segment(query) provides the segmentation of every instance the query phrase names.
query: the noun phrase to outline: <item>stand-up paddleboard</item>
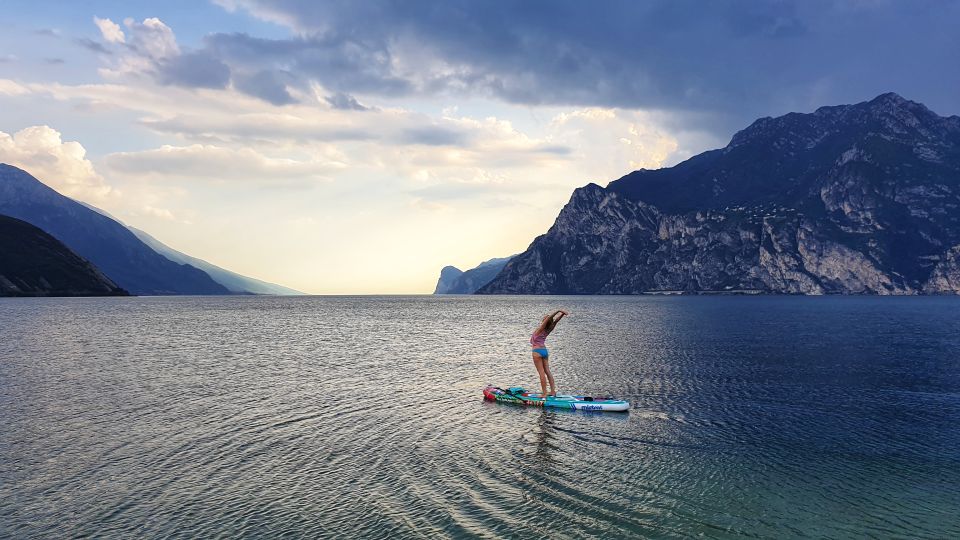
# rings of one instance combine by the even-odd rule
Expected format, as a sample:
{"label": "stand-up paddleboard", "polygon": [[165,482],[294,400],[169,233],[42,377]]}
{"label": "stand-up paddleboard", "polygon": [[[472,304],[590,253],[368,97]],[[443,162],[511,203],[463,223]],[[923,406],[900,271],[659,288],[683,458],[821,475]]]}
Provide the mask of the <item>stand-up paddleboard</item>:
{"label": "stand-up paddleboard", "polygon": [[608,397],[597,397],[566,395],[548,396],[544,398],[538,393],[529,392],[519,387],[513,387],[505,389],[493,386],[487,386],[483,391],[484,398],[491,401],[511,403],[534,406],[586,411],[614,411],[618,412],[629,411],[629,402]]}

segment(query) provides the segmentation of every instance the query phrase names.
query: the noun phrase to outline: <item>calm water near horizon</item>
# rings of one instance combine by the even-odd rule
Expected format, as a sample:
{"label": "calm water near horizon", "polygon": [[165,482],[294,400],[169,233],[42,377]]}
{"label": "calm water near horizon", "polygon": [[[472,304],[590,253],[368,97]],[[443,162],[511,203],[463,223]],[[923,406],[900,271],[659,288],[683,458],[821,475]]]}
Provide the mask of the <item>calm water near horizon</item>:
{"label": "calm water near horizon", "polygon": [[[0,299],[0,538],[124,537],[606,537],[864,537],[957,538],[960,526],[960,297],[498,297],[371,296],[367,297],[180,297],[84,299]],[[568,413],[482,402],[480,389],[487,384],[535,386],[537,380],[526,340],[543,313],[563,307],[572,313],[547,341],[561,392],[607,393],[632,401],[629,414]]]}

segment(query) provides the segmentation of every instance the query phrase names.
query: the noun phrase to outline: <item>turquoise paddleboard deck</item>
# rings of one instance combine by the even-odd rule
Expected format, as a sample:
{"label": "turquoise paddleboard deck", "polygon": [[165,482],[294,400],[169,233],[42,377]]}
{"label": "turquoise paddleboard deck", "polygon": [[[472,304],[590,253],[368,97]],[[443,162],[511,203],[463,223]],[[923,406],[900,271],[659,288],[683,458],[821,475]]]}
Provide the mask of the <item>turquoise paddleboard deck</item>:
{"label": "turquoise paddleboard deck", "polygon": [[623,412],[629,410],[630,405],[628,401],[620,400],[609,397],[597,397],[570,395],[562,395],[542,397],[539,393],[530,392],[520,387],[512,387],[505,389],[493,386],[487,386],[483,391],[484,398],[490,401],[502,402],[533,406],[564,409],[570,410]]}

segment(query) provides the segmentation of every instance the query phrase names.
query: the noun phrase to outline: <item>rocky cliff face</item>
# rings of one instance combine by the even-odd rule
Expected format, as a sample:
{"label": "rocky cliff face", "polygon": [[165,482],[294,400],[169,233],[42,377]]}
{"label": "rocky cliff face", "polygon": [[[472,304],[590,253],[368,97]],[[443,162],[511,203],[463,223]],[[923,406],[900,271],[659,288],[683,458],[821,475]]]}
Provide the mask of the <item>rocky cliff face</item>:
{"label": "rocky cliff face", "polygon": [[813,113],[762,119],[735,135],[727,148],[706,152],[672,168],[631,173],[604,188],[594,184],[577,189],[548,232],[534,240],[527,251],[513,259],[480,293],[575,294],[632,294],[658,291],[817,294],[917,294],[960,293],[960,118],[940,116],[895,94],[885,94],[871,101],[854,105],[822,108]]}
{"label": "rocky cliff face", "polygon": [[465,273],[456,267],[448,265],[442,268],[435,290],[433,294],[448,294],[455,288],[457,279]]}
{"label": "rocky cliff face", "polygon": [[495,278],[512,257],[490,259],[483,262],[473,269],[462,271],[453,266],[447,266],[442,269],[434,294],[472,294]]}

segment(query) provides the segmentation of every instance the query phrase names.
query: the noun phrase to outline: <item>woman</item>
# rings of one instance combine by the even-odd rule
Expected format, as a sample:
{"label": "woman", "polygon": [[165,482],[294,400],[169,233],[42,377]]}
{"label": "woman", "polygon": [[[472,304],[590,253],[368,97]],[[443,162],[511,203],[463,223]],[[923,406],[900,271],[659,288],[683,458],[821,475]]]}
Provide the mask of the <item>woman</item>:
{"label": "woman", "polygon": [[568,314],[567,311],[559,310],[550,315],[546,315],[530,338],[533,361],[538,372],[542,391],[540,395],[545,399],[548,395],[547,391],[547,383],[549,382],[551,392],[549,395],[556,396],[556,391],[555,382],[549,367],[548,358],[549,354],[545,344],[546,337],[551,333],[561,319]]}

